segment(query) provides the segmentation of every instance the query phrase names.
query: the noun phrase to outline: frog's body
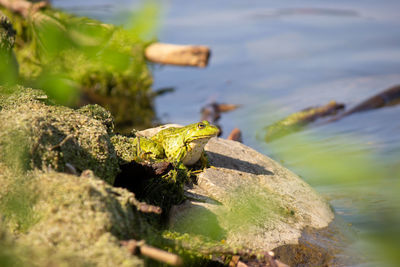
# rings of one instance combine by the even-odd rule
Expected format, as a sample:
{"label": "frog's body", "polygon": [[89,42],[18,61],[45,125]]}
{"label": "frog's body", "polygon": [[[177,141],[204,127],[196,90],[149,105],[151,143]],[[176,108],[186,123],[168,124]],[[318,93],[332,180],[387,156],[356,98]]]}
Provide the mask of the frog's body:
{"label": "frog's body", "polygon": [[209,139],[217,135],[219,131],[217,127],[209,124],[206,120],[201,122],[192,124],[182,127],[171,127],[161,131],[151,138],[156,143],[161,145],[167,158],[174,162],[180,162],[187,166],[195,164],[202,156],[205,146]]}

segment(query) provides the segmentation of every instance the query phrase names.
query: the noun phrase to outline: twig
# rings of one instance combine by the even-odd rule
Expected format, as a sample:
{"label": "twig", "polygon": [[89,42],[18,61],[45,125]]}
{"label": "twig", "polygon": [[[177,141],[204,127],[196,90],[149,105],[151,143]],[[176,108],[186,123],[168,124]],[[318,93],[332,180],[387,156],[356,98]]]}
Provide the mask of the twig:
{"label": "twig", "polygon": [[56,148],[60,147],[66,143],[67,141],[73,137],[74,137],[73,134],[70,134],[66,136],[60,143],[53,146],[48,149],[51,150],[52,150]]}
{"label": "twig", "polygon": [[119,242],[128,249],[130,253],[135,254],[141,254],[148,257],[161,262],[166,263],[170,265],[177,266],[181,266],[183,263],[182,258],[177,255],[160,249],[144,244],[146,243],[142,240],[143,241],[138,241],[131,239],[132,240],[123,241]]}
{"label": "twig", "polygon": [[137,206],[137,209],[142,212],[145,213],[151,213],[160,214],[162,213],[162,209],[160,207],[148,204],[144,202],[140,202]]}
{"label": "twig", "polygon": [[146,213],[151,213],[160,214],[162,213],[162,209],[160,207],[148,204],[144,202],[139,202],[135,197],[133,193],[132,192],[132,196],[130,196],[128,200],[131,205],[136,206],[139,211]]}

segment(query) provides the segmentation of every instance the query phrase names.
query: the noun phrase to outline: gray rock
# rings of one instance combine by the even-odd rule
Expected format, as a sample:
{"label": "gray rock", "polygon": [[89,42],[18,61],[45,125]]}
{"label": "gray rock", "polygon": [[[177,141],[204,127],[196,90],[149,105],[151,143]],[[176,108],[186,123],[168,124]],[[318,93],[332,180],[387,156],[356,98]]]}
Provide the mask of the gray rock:
{"label": "gray rock", "polygon": [[[175,206],[171,214],[170,222],[172,229],[176,226],[179,230],[184,225],[194,225],[185,221],[197,220],[192,211],[206,210],[215,215],[214,219],[218,222],[220,235],[214,238],[222,237],[231,247],[242,247],[258,251],[267,251],[286,244],[297,244],[299,238],[304,227],[322,228],[327,226],[333,220],[334,216],[328,204],[308,185],[296,175],[269,158],[238,142],[216,138],[212,138],[205,148],[212,167],[207,169],[199,175],[197,185],[187,191],[192,199],[179,206]],[[204,229],[208,222],[198,227]]]}
{"label": "gray rock", "polygon": [[[343,230],[346,226],[336,218],[329,204],[311,187],[295,174],[268,157],[238,142],[213,137],[206,146],[205,150],[212,167],[206,169],[197,176],[197,184],[187,187],[185,192],[188,199],[180,205],[175,206],[170,210],[169,224],[171,230],[189,236],[186,240],[198,240],[198,236],[209,245],[222,246],[228,251],[242,249],[260,253],[273,250],[276,256],[289,265],[321,266],[326,265],[342,265],[347,259],[341,248],[345,247],[345,243]],[[147,130],[143,135],[150,136],[156,134],[161,128]],[[194,248],[200,244],[193,242]],[[191,247],[190,241],[186,246]]]}

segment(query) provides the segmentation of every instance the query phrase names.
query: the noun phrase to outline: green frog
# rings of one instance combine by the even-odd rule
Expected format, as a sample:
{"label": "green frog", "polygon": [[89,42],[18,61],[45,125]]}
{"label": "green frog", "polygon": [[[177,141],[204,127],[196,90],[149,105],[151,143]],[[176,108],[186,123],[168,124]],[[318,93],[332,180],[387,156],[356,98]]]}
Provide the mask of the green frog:
{"label": "green frog", "polygon": [[186,166],[190,166],[196,163],[203,155],[204,147],[210,138],[217,136],[219,130],[216,126],[212,125],[207,121],[203,121],[182,127],[172,127],[162,130],[152,137],[151,139],[157,146],[159,151],[158,145],[161,146],[164,151],[165,155],[171,162],[182,163]]}

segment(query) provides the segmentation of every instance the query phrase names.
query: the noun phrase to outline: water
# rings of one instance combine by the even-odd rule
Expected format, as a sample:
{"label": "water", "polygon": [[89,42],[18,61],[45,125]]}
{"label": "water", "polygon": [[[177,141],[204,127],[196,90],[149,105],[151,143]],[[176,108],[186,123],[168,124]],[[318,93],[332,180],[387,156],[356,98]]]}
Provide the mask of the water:
{"label": "water", "polygon": [[[163,122],[186,124],[199,120],[201,107],[213,101],[243,105],[238,110],[222,115],[221,123],[226,134],[235,127],[242,129],[244,143],[268,155],[277,158],[288,149],[285,138],[268,145],[256,137],[257,133],[262,133],[264,127],[290,114],[306,107],[325,104],[331,100],[336,100],[351,106],[393,85],[400,83],[400,4],[399,0],[365,1],[274,1],[258,0],[250,1],[226,0],[216,1],[206,0],[194,2],[175,0],[163,2],[163,17],[159,35],[160,41],[181,44],[203,44],[211,47],[212,55],[209,66],[204,69],[163,66],[154,66],[155,88],[174,87],[176,92],[161,96],[156,101],[156,112]],[[340,151],[344,147],[351,147],[347,153],[367,152],[375,157],[370,168],[384,168],[399,176],[400,126],[400,106],[396,106],[354,115],[332,124],[311,128],[295,135],[299,137],[309,137],[322,151],[331,152]],[[363,209],[366,205],[375,211],[385,208],[386,199],[380,193],[374,194],[377,185],[368,182],[356,184],[366,193],[354,195],[341,185],[326,184],[310,172],[302,158],[285,160],[284,164],[301,175],[327,198],[339,214],[357,230],[368,224],[370,219]],[[122,9],[139,5],[128,0],[112,1],[108,0],[80,2],[57,0],[54,5],[82,15],[87,15],[110,22],[119,23]]]}

